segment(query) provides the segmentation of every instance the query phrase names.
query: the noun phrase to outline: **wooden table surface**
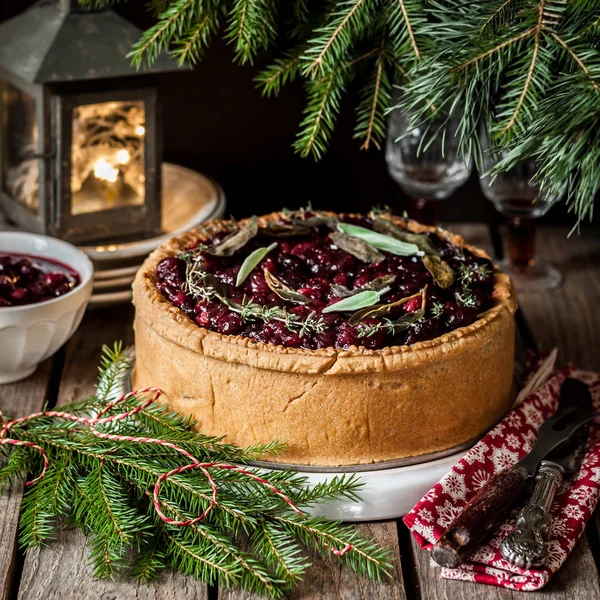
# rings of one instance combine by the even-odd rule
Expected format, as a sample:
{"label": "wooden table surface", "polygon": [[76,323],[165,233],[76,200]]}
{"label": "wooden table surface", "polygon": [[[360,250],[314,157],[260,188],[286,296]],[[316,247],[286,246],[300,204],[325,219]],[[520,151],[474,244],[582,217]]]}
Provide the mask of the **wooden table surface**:
{"label": "wooden table surface", "polygon": [[[359,578],[334,562],[315,560],[295,598],[344,598],[421,599],[426,600],[475,598],[483,600],[520,597],[532,600],[600,600],[599,573],[600,558],[599,521],[597,515],[562,569],[542,592],[526,593],[476,584],[440,579],[439,570],[430,563],[428,554],[417,548],[400,520],[363,524],[359,527],[395,551],[397,568],[393,581],[386,585],[377,585]],[[88,551],[84,536],[77,531],[66,531],[46,547],[21,554],[17,542],[17,527],[22,489],[18,487],[0,495],[0,600],[158,600],[243,599],[252,596],[238,591],[217,590],[179,574],[167,574],[148,587],[128,581],[93,581],[88,563]],[[571,361],[580,366],[600,369],[600,240],[590,235],[566,239],[566,229],[544,229],[539,238],[539,255],[559,266],[566,275],[562,287],[552,292],[521,295],[520,304],[525,321],[519,319],[525,338],[529,332],[542,350],[559,346],[559,362]],[[20,383],[0,387],[0,408],[13,417],[39,410],[46,402],[49,406],[60,405],[93,393],[101,345],[121,339],[128,344],[132,343],[132,308],[119,308],[88,310],[81,327],[62,350],[40,367],[32,377]],[[452,227],[472,243],[493,250],[487,228],[481,225],[462,225]]]}

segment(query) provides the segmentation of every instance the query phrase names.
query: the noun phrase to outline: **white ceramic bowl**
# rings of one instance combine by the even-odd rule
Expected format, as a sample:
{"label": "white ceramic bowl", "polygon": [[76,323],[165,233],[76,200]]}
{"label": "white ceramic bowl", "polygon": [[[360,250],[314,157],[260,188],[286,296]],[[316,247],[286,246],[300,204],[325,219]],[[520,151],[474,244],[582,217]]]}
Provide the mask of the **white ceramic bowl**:
{"label": "white ceramic bowl", "polygon": [[80,275],[81,283],[68,293],[42,303],[11,307],[0,307],[0,384],[13,382],[25,378],[34,372],[38,364],[53,354],[66,342],[76,329],[80,322],[91,295],[92,287],[93,265],[85,254],[72,245],[57,239],[41,235],[18,232],[0,232],[0,253],[4,252],[29,254],[59,261],[73,268]]}

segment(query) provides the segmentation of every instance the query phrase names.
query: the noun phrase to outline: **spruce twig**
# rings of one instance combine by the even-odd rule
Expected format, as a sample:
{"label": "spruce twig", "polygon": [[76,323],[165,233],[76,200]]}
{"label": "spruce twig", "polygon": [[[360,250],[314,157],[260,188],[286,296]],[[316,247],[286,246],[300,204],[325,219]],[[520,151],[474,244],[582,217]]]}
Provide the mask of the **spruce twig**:
{"label": "spruce twig", "polygon": [[[484,0],[476,3],[462,0],[334,0],[322,4],[308,0],[148,0],[148,6],[156,21],[133,47],[130,57],[137,67],[153,62],[161,52],[169,52],[181,61],[198,62],[223,23],[223,36],[233,46],[237,62],[252,63],[262,51],[282,47],[283,51],[255,80],[265,95],[277,95],[283,86],[303,78],[308,94],[294,148],[300,155],[322,158],[330,142],[351,83],[358,80],[360,87],[354,136],[362,150],[381,145],[387,112],[393,108],[389,89],[394,82],[402,89],[401,108],[415,114],[414,126],[426,125],[429,137],[447,134],[444,127],[430,127],[426,122],[441,115],[460,115],[458,131],[461,155],[472,155],[478,167],[482,167],[482,152],[478,136],[482,127],[489,131],[494,152],[510,155],[498,168],[499,172],[525,159],[534,159],[538,166],[536,178],[544,189],[560,195],[566,188],[568,208],[575,213],[577,223],[592,217],[594,199],[600,187],[600,128],[600,116],[594,96],[600,93],[600,3],[590,0]],[[79,0],[88,6],[109,6],[113,0]],[[359,65],[353,61],[360,56],[370,57]],[[431,141],[422,145],[425,152]]]}
{"label": "spruce twig", "polygon": [[[0,472],[0,483],[9,484],[29,472],[39,476],[24,496],[20,524],[20,540],[24,549],[51,541],[57,526],[77,526],[90,536],[90,559],[95,577],[130,575],[144,582],[153,579],[163,568],[175,569],[213,585],[236,586],[274,598],[288,593],[304,574],[310,564],[301,547],[311,546],[321,553],[334,557],[360,574],[380,581],[390,571],[390,554],[371,541],[361,538],[353,527],[305,516],[298,510],[329,499],[357,499],[358,481],[353,477],[337,477],[309,489],[303,476],[289,471],[272,472],[267,478],[278,494],[244,473],[256,473],[245,466],[245,471],[207,467],[218,491],[216,500],[209,479],[199,470],[177,473],[162,481],[158,502],[165,519],[155,510],[155,484],[162,475],[187,464],[182,450],[211,465],[235,462],[240,465],[269,451],[281,451],[281,445],[275,442],[242,449],[192,431],[193,421],[149,401],[146,393],[134,394],[113,405],[119,382],[130,368],[130,354],[118,344],[112,349],[105,348],[96,395],[66,407],[61,411],[9,422],[3,415],[3,442],[35,444],[48,457],[45,473],[40,451],[30,446],[0,445],[4,459]],[[84,417],[86,421],[66,421],[65,414]],[[102,437],[85,425],[91,418]],[[171,521],[189,521],[189,526],[177,526]],[[163,440],[160,446],[144,438]]]}

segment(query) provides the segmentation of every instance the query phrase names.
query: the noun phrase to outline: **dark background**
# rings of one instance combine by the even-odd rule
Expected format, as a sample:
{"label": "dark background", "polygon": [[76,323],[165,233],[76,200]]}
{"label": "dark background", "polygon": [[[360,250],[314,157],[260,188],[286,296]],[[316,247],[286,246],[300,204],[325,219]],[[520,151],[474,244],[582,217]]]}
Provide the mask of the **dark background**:
{"label": "dark background", "polygon": [[[335,210],[366,210],[374,205],[388,204],[398,213],[408,207],[407,198],[387,173],[383,150],[359,151],[359,141],[352,140],[355,98],[347,96],[329,151],[320,162],[299,158],[292,149],[305,99],[302,84],[287,86],[278,98],[263,98],[254,86],[253,77],[269,60],[269,55],[253,66],[240,67],[232,63],[232,50],[219,39],[208,52],[204,60],[191,71],[162,75],[161,82],[164,128],[164,160],[195,169],[215,178],[224,188],[228,202],[228,212],[238,217],[275,210],[285,206],[291,208],[312,202],[314,206]],[[474,173],[467,184],[442,204],[441,221],[479,221],[497,218],[492,206],[481,194],[477,177]],[[141,28],[145,28],[152,22],[141,0],[131,0],[118,6],[118,11]],[[33,0],[0,0],[0,22],[33,5]],[[543,221],[571,226],[574,221],[562,204],[552,208]]]}

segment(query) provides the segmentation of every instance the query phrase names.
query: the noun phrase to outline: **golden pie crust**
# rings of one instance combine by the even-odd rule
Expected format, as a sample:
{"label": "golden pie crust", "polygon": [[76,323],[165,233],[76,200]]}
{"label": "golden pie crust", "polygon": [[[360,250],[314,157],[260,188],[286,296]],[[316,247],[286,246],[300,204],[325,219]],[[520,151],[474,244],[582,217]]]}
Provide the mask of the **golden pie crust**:
{"label": "golden pie crust", "polygon": [[[495,267],[494,306],[480,316],[476,322],[429,341],[374,350],[358,347],[309,350],[256,342],[247,337],[223,335],[200,327],[167,301],[156,288],[156,263],[199,240],[206,240],[232,226],[229,221],[212,221],[161,246],[147,258],[134,280],[136,366],[133,375],[133,387],[160,386],[170,406],[181,413],[193,415],[202,434],[225,437],[226,441],[242,446],[279,440],[287,443],[287,453],[264,459],[281,463],[334,466],[373,463],[441,451],[469,441],[491,428],[511,406],[513,378],[515,293],[508,277]],[[484,251],[466,244],[460,236],[444,232],[453,244],[464,247],[479,256],[489,258]],[[408,230],[421,233],[432,229],[409,220]],[[259,218],[261,224],[281,218],[279,212]]]}

